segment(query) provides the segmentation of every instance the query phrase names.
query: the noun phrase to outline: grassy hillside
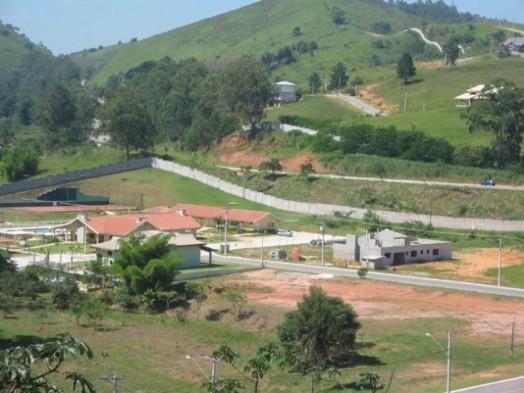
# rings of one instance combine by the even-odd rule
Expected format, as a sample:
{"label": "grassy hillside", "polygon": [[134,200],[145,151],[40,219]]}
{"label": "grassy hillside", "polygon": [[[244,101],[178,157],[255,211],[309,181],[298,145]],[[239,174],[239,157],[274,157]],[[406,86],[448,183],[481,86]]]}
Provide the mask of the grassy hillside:
{"label": "grassy hillside", "polygon": [[[83,64],[94,64],[96,56],[106,62],[92,80],[93,84],[101,84],[110,76],[127,70],[145,61],[170,56],[176,60],[192,57],[213,62],[225,62],[247,52],[258,55],[268,51],[273,53],[285,46],[291,46],[300,41],[316,41],[320,48],[312,54],[297,55],[297,62],[288,66],[281,66],[274,72],[275,76],[295,80],[303,85],[312,71],[325,72],[337,62],[343,61],[353,68],[365,69],[394,61],[417,39],[402,32],[405,28],[423,25],[419,17],[393,9],[382,3],[365,0],[327,0],[322,2],[315,0],[264,0],[238,10],[160,34],[144,40],[121,45],[115,54],[112,48],[74,57]],[[469,32],[477,38],[483,38],[497,28],[485,24],[473,23],[471,28],[468,24],[457,24],[438,30],[445,35],[437,37],[440,41],[446,39],[446,35]],[[334,6],[345,11],[348,23],[340,25],[334,24],[331,13]],[[391,25],[392,33],[386,37],[372,32],[374,24],[382,22]],[[372,44],[380,38],[387,44],[381,49]],[[303,35],[295,36],[292,32],[295,27],[299,27]]]}
{"label": "grassy hillside", "polygon": [[[484,84],[499,78],[511,80],[519,86],[524,86],[524,59],[516,57],[505,59],[500,59],[493,56],[481,56],[459,67],[431,69],[425,68],[419,63],[416,77],[412,83],[405,85],[394,76],[393,65],[383,71],[384,77],[380,82],[374,83],[372,91],[376,100],[382,99],[388,109],[393,111],[390,116],[373,118],[355,112],[353,107],[339,103],[325,97],[307,97],[300,103],[288,105],[276,110],[268,111],[268,119],[275,119],[285,114],[324,119],[338,118],[348,123],[362,122],[383,126],[393,125],[402,130],[410,130],[414,128],[432,136],[441,137],[456,145],[474,144],[479,145],[487,145],[491,139],[490,133],[480,131],[473,134],[468,132],[466,120],[460,117],[464,110],[455,107],[454,97],[465,92],[468,88],[480,84]],[[407,93],[407,109],[405,113],[403,106]]]}

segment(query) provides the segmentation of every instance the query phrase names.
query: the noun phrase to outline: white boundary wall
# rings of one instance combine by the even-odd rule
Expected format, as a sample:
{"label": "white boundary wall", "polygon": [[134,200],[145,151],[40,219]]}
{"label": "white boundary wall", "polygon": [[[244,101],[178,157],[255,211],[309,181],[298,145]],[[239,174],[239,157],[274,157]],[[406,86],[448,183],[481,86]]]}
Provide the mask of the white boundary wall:
{"label": "white boundary wall", "polygon": [[[174,173],[184,177],[189,178],[232,195],[276,209],[299,213],[315,215],[333,215],[338,212],[349,214],[354,218],[363,219],[366,209],[330,204],[297,202],[276,197],[251,190],[220,179],[199,170],[165,160],[154,158],[152,162],[152,167],[161,170]],[[472,230],[519,231],[524,231],[524,221],[503,220],[433,216],[430,223],[437,227]],[[430,220],[429,215],[402,212],[382,211],[374,212],[383,219],[393,223],[400,223],[412,221],[418,221],[428,224]]]}

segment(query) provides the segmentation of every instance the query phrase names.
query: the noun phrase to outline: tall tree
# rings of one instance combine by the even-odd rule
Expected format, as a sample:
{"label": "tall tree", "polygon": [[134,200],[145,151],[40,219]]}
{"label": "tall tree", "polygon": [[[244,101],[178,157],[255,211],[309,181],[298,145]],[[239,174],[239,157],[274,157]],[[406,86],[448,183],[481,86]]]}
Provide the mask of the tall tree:
{"label": "tall tree", "polygon": [[270,80],[270,75],[266,66],[256,58],[252,56],[242,56],[239,60],[229,66],[224,72],[223,87],[226,101],[233,112],[241,116],[250,126],[252,132],[256,129],[256,125],[264,116],[264,110],[268,103],[275,95],[275,89]]}
{"label": "tall tree", "polygon": [[22,179],[27,176],[37,175],[39,163],[38,155],[35,151],[26,146],[20,145],[13,149],[6,152],[4,159],[4,173],[9,181],[17,181]]}
{"label": "tall tree", "polygon": [[322,84],[321,78],[319,74],[316,72],[310,75],[309,82],[310,89],[312,94],[318,93]]}
{"label": "tall tree", "polygon": [[407,84],[409,79],[410,78],[416,75],[416,69],[414,65],[413,59],[409,53],[404,53],[398,62],[396,70],[397,72],[397,76],[404,81],[404,84]]}
{"label": "tall tree", "polygon": [[239,129],[240,125],[237,117],[232,114],[227,105],[221,90],[221,81],[219,75],[213,74],[207,77],[193,92],[193,99],[195,103],[192,112],[192,123],[191,127],[185,134],[183,140],[183,147],[189,150],[195,150],[200,147],[205,146],[207,147],[218,143],[222,138]]}
{"label": "tall tree", "polygon": [[490,131],[494,136],[492,147],[495,154],[495,159],[498,167],[503,168],[510,164],[515,163],[519,161],[523,139],[524,125],[524,89],[518,88],[511,82],[503,80],[499,80],[494,82],[486,87],[484,93],[488,99],[475,101],[466,114],[470,131],[482,129]]}
{"label": "tall tree", "polygon": [[131,149],[140,150],[147,150],[153,146],[156,131],[150,115],[141,101],[129,89],[121,88],[112,96],[108,100],[100,112],[100,117],[103,123],[103,129],[111,135],[112,142],[125,149],[127,158],[129,159]]}
{"label": "tall tree", "polygon": [[302,302],[298,304],[297,310],[287,313],[282,324],[278,328],[278,337],[283,348],[284,362],[294,370],[306,374],[312,374],[312,391],[318,381],[320,373],[324,370],[338,367],[354,355],[356,335],[360,325],[357,319],[357,315],[353,309],[339,298],[329,297],[320,287],[312,287],[308,296],[304,298]]}
{"label": "tall tree", "polygon": [[443,49],[446,59],[446,63],[448,66],[452,66],[456,65],[456,63],[459,57],[460,53],[459,45],[460,43],[459,37],[455,36],[451,36],[448,41],[444,46]]}
{"label": "tall tree", "polygon": [[349,75],[347,73],[346,67],[343,63],[339,62],[338,64],[333,67],[332,72],[330,78],[330,83],[329,87],[333,90],[336,89],[340,89],[346,87],[349,79]]}
{"label": "tall tree", "polygon": [[73,95],[63,84],[57,83],[53,87],[48,95],[44,97],[43,107],[40,118],[48,133],[48,141],[51,146],[62,146],[68,143],[72,138],[72,130],[78,109],[75,104]]}

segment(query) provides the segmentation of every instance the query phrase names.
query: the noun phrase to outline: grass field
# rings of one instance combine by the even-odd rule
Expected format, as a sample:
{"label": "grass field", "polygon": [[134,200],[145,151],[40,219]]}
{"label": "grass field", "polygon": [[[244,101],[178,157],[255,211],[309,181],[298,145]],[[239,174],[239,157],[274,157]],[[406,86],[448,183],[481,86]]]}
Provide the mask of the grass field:
{"label": "grass field", "polygon": [[[50,311],[46,313],[17,310],[14,318],[2,319],[0,329],[0,348],[25,343],[66,331],[85,340],[95,351],[94,361],[74,360],[69,367],[82,372],[92,380],[99,391],[105,391],[108,387],[103,381],[95,380],[98,376],[113,373],[126,376],[120,387],[123,392],[161,392],[174,390],[181,393],[200,392],[199,385],[205,378],[204,373],[184,357],[189,354],[197,359],[202,354],[208,354],[223,344],[228,344],[241,354],[241,365],[258,346],[276,339],[276,328],[289,308],[264,305],[251,302],[243,307],[255,314],[244,321],[234,321],[226,310],[221,321],[213,322],[203,319],[197,322],[194,307],[184,311],[186,320],[174,315],[151,315],[139,313],[125,314],[118,311],[107,311],[102,323],[103,329],[96,330],[92,327],[75,325],[74,315],[64,312]],[[518,341],[516,355],[509,357],[507,338],[504,332],[471,334],[471,323],[455,312],[446,318],[425,317],[385,320],[361,317],[362,328],[358,335],[360,360],[352,367],[341,369],[340,382],[347,383],[354,382],[360,372],[374,370],[388,379],[394,369],[391,393],[437,393],[443,390],[445,367],[445,357],[431,340],[424,336],[424,332],[433,332],[440,340],[442,331],[453,329],[453,387],[465,386],[495,378],[515,376],[524,363],[524,353]],[[281,370],[275,363],[274,368],[262,382],[262,391],[300,393],[307,390],[309,378]],[[227,310],[229,305],[218,295],[211,294],[200,313],[203,317],[210,309]],[[243,281],[237,275],[227,279],[220,278],[206,281],[211,288],[223,288],[229,280]],[[244,290],[254,295],[261,291],[268,292],[267,288],[246,282]],[[219,368],[220,377],[236,377],[234,370],[222,363]],[[321,385],[325,392],[337,391],[335,382],[324,381]],[[361,285],[351,280],[337,280],[336,284]],[[421,290],[419,295],[430,296],[438,292]],[[373,300],[377,308],[386,307],[377,300]],[[207,375],[209,364],[200,363]],[[345,391],[356,393],[350,388]],[[250,388],[250,382],[244,381]]]}

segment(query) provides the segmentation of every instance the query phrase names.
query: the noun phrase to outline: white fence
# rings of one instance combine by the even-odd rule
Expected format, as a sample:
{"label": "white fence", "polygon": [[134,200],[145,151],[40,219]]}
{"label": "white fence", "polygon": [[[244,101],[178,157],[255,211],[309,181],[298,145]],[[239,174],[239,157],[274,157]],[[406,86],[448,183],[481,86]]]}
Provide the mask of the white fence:
{"label": "white fence", "polygon": [[[232,195],[254,202],[280,210],[313,215],[333,215],[337,212],[348,214],[353,218],[362,219],[366,213],[366,209],[330,204],[299,202],[280,198],[251,190],[231,183],[196,169],[161,159],[155,158],[152,162],[152,167],[158,169],[177,174],[194,180]],[[401,223],[413,221],[419,221],[427,224],[431,223],[437,227],[472,230],[520,231],[524,231],[524,221],[519,221],[469,218],[462,218],[439,216],[401,212],[385,211],[379,211],[374,212],[381,218],[391,223]]]}

